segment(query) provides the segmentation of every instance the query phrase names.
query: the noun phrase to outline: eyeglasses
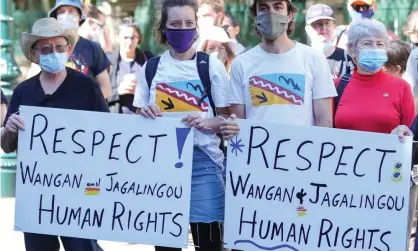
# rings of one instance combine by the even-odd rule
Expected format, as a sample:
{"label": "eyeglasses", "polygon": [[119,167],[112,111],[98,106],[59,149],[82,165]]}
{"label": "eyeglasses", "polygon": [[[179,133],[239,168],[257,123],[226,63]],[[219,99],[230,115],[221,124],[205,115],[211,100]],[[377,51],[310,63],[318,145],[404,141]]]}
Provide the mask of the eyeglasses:
{"label": "eyeglasses", "polygon": [[139,36],[123,36],[123,39],[126,40],[130,39],[131,40],[139,39]]}
{"label": "eyeglasses", "polygon": [[316,29],[321,29],[323,27],[328,28],[332,26],[333,24],[334,26],[334,22],[330,21],[326,21],[322,22],[318,22],[312,23],[312,25],[311,26]]}
{"label": "eyeglasses", "polygon": [[101,29],[102,28],[104,27],[104,24],[98,20],[96,19],[90,18],[89,21],[90,26],[92,26],[94,24],[98,25]]}
{"label": "eyeglasses", "polygon": [[51,45],[45,46],[41,48],[37,48],[33,49],[35,51],[43,55],[48,55],[54,52],[54,50],[58,53],[63,53],[67,51],[68,45],[66,44],[59,44],[55,45]]}
{"label": "eyeglasses", "polygon": [[224,25],[221,27],[225,30],[227,30],[232,26],[230,25]]}
{"label": "eyeglasses", "polygon": [[222,46],[223,47],[211,47],[207,48],[207,51],[209,54],[215,52],[225,52],[226,50],[226,48]]}
{"label": "eyeglasses", "polygon": [[362,5],[352,5],[352,7],[356,12],[360,12],[367,11],[371,8],[371,6],[364,4]]}

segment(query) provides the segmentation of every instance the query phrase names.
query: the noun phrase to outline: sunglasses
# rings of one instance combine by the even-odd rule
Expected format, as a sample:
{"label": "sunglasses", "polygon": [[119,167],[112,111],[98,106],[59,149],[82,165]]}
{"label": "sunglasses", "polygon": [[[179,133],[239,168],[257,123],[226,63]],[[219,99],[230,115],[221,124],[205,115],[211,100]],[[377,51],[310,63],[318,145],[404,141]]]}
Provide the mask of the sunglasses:
{"label": "sunglasses", "polygon": [[32,49],[35,51],[43,55],[48,55],[54,52],[54,51],[58,53],[63,53],[67,51],[68,45],[66,44],[59,44],[55,45],[50,45],[39,48]]}
{"label": "sunglasses", "polygon": [[365,4],[363,5],[352,5],[352,7],[356,12],[360,12],[367,11],[372,7],[370,6]]}

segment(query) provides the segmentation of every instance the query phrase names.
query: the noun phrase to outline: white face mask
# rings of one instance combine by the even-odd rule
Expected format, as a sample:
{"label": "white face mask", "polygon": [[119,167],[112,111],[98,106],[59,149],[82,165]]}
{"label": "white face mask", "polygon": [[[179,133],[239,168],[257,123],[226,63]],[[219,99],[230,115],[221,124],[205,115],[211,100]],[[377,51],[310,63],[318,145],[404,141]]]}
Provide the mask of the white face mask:
{"label": "white face mask", "polygon": [[59,14],[57,17],[58,22],[67,30],[70,29],[78,29],[79,27],[79,17],[71,14],[63,13],[64,14]]}

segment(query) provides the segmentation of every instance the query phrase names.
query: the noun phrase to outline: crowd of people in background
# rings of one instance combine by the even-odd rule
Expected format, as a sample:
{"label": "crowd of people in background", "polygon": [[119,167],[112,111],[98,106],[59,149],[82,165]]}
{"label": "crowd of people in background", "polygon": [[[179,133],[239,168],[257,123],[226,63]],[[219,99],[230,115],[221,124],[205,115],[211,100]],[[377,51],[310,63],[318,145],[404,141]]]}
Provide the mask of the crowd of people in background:
{"label": "crowd of people in background", "polygon": [[[3,124],[1,148],[8,153],[17,149],[17,132],[24,128],[24,122],[18,114],[19,105],[26,105],[129,114],[136,114],[153,119],[162,116],[181,118],[185,124],[196,129],[194,145],[190,221],[192,237],[198,251],[223,251],[222,230],[224,211],[226,157],[224,141],[240,132],[234,118],[260,120],[283,124],[315,126],[394,134],[400,137],[414,135],[418,141],[418,122],[414,122],[418,105],[418,10],[411,11],[403,31],[412,43],[403,42],[373,16],[378,10],[376,0],[349,0],[346,5],[352,21],[349,25],[338,25],[332,8],[324,4],[316,4],[307,9],[305,30],[309,39],[309,46],[289,38],[295,30],[294,18],[298,10],[291,0],[253,0],[248,7],[254,23],[254,34],[260,38],[260,43],[252,48],[244,47],[245,41],[239,41],[240,25],[232,14],[226,11],[223,0],[163,0],[156,8],[155,34],[157,43],[168,48],[160,57],[139,48],[144,38],[139,25],[132,17],[125,17],[116,29],[112,28],[108,7],[84,6],[77,0],[58,0],[46,18],[38,20],[33,26],[31,33],[22,33],[21,47],[26,57],[32,64],[26,80],[17,86],[8,105],[7,116],[4,116],[7,102],[2,94],[2,118]],[[186,89],[189,82],[202,91],[200,106],[169,104],[160,98],[166,88]],[[57,251],[59,247],[58,237],[25,233],[26,251]],[[65,237],[60,239],[67,251],[89,251],[100,250],[97,241]],[[291,93],[293,98],[262,91],[265,85],[274,86],[287,93]],[[180,250],[174,248],[156,247],[157,251]]]}

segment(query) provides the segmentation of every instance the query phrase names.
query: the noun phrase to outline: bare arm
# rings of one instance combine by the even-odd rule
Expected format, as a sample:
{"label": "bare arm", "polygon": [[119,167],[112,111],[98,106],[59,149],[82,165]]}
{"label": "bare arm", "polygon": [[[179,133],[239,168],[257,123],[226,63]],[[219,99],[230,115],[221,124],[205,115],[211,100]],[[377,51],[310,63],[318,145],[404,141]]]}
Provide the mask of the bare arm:
{"label": "bare arm", "polygon": [[1,119],[0,123],[2,127],[7,113],[7,108],[6,104],[1,104]]}
{"label": "bare arm", "polygon": [[98,82],[101,89],[104,97],[105,99],[109,97],[111,92],[110,78],[109,74],[107,70],[104,70],[104,71],[97,75],[96,78],[97,82]]}
{"label": "bare arm", "polygon": [[235,116],[239,119],[246,119],[246,109],[244,104],[232,104],[231,107],[231,113],[237,115]]}
{"label": "bare arm", "polygon": [[324,127],[328,127],[332,128],[333,126],[333,121],[332,102],[332,98],[323,98],[325,99],[321,99],[313,100],[314,121],[316,126]]}

